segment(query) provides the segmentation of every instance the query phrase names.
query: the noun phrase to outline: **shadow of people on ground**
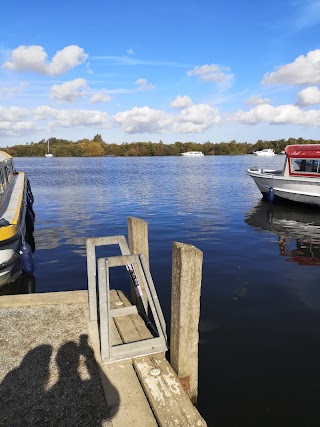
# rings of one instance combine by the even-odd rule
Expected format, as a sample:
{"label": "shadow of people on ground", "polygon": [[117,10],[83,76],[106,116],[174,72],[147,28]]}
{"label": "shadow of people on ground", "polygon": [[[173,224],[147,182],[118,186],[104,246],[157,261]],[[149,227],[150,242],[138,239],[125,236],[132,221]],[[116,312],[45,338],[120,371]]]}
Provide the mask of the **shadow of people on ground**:
{"label": "shadow of people on ground", "polygon": [[[53,349],[51,345],[41,345],[30,351],[24,358],[19,367],[9,372],[0,385],[0,394],[2,398],[3,408],[0,412],[0,426],[12,427],[20,425],[27,426],[94,427],[107,426],[111,416],[105,398],[98,366],[95,360],[93,351],[89,344],[87,335],[81,335],[79,344],[73,341],[63,344],[58,350],[56,358],[58,369],[58,377],[52,388],[46,389],[50,376],[50,360]],[[113,386],[114,395],[117,406],[112,408],[112,416],[116,413],[119,407],[119,394]]]}

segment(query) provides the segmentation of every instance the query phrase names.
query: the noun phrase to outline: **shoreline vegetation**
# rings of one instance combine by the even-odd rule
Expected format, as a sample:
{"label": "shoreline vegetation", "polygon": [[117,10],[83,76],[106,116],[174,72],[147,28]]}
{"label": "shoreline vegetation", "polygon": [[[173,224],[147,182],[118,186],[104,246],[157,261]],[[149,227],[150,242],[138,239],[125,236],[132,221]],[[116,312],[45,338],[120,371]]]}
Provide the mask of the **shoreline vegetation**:
{"label": "shoreline vegetation", "polygon": [[[104,142],[100,134],[96,134],[92,140],[86,139],[79,140],[74,142],[67,140],[55,138],[49,138],[50,150],[54,157],[89,157],[122,156],[132,157],[143,156],[178,156],[187,151],[201,151],[205,155],[239,155],[252,154],[254,151],[266,148],[273,148],[276,154],[280,154],[284,150],[287,145],[296,144],[319,144],[320,141],[314,140],[306,140],[302,138],[293,138],[268,141],[259,140],[255,143],[239,142],[234,141],[216,143],[208,142],[203,143],[187,142],[183,143],[178,141],[172,144],[167,144],[161,141],[157,143],[151,142],[137,142],[117,144]],[[15,157],[43,157],[47,151],[47,146],[48,140],[43,140],[37,142],[33,142],[0,149]]]}

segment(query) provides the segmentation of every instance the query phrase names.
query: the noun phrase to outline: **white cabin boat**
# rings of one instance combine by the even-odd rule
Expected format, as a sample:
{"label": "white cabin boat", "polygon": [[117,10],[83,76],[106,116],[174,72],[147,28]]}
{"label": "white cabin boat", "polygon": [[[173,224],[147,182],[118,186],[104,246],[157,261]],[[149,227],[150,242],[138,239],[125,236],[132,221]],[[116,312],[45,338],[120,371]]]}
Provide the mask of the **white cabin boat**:
{"label": "white cabin boat", "polygon": [[311,144],[309,145],[288,145],[285,149],[286,158],[282,170],[264,169],[260,169],[256,167],[247,170],[247,174],[252,177],[263,196],[272,201],[273,197],[313,205],[320,206],[320,144]]}
{"label": "white cabin boat", "polygon": [[50,149],[49,140],[47,142],[47,153],[45,153],[45,157],[53,157],[53,155],[54,154],[50,153]]}
{"label": "white cabin boat", "polygon": [[180,154],[183,156],[187,156],[191,157],[204,156],[204,154],[200,151],[190,151],[186,152]]}
{"label": "white cabin boat", "polygon": [[[27,235],[33,233],[34,214],[32,206],[33,204],[33,197],[29,181],[24,173],[15,171],[12,156],[0,150],[0,287],[14,279],[14,276],[22,271],[32,274],[33,270],[32,252],[30,246],[26,243]],[[25,256],[28,256],[27,263],[30,268],[28,272],[24,267]]]}
{"label": "white cabin boat", "polygon": [[254,155],[259,156],[275,156],[276,154],[273,149],[268,148],[266,149],[258,150],[253,152]]}

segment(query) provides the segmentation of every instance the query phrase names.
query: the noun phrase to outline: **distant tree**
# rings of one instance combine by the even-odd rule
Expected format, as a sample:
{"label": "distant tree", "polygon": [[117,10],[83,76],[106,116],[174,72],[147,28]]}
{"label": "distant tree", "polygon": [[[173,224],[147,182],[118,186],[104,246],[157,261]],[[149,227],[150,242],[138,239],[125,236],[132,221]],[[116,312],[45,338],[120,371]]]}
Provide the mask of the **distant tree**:
{"label": "distant tree", "polygon": [[96,134],[93,139],[94,142],[104,142],[100,134]]}

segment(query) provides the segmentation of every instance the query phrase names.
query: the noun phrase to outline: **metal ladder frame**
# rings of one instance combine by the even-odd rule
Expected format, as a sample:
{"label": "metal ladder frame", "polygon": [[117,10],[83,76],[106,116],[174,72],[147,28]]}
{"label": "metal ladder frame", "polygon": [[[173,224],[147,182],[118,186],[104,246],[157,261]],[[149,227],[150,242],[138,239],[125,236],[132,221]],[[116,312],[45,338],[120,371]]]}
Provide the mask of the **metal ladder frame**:
{"label": "metal ladder frame", "polygon": [[[126,240],[124,236],[110,236],[108,237],[87,239],[87,261],[88,281],[89,311],[90,321],[98,321],[97,293],[96,282],[96,263],[95,246],[99,246],[115,244],[119,245],[122,255],[118,256],[98,259],[98,281],[99,303],[99,326],[101,355],[103,363],[108,363],[118,361],[150,354],[158,353],[167,351],[167,344],[166,327],[165,322],[151,275],[147,263],[143,254],[139,254],[131,255]],[[137,306],[133,306],[115,309],[111,309],[110,304],[110,291],[109,268],[129,265],[133,264],[136,268],[139,275],[139,280],[143,280],[141,284],[146,294],[148,304],[152,313],[156,328],[159,336],[144,340],[121,344],[113,346],[111,342],[111,323],[114,317],[134,314],[138,314]],[[144,306],[146,307],[145,301],[143,301]]]}

